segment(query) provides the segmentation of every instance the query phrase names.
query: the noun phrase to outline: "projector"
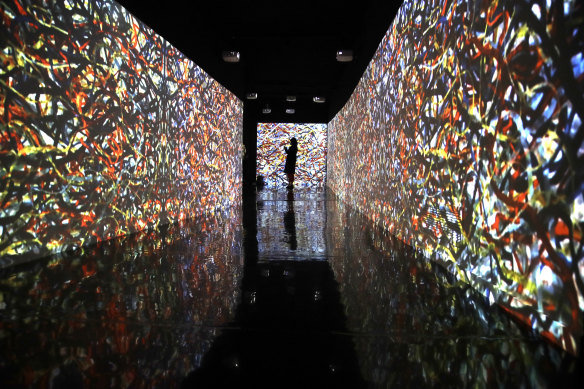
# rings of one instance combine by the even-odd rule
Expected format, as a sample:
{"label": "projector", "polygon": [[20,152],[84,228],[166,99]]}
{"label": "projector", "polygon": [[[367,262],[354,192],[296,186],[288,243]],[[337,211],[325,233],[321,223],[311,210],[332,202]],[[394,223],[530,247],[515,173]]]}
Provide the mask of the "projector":
{"label": "projector", "polygon": [[225,62],[234,63],[239,62],[240,58],[240,53],[237,51],[223,51],[222,56],[222,57]]}
{"label": "projector", "polygon": [[336,60],[340,62],[348,62],[352,61],[353,57],[353,51],[351,50],[338,50],[336,54]]}

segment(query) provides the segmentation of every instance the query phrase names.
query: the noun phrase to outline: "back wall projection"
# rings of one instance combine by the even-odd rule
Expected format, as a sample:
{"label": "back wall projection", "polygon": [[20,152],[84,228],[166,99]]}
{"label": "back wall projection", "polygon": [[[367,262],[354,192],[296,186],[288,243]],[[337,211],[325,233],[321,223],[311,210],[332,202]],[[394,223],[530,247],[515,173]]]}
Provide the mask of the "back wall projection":
{"label": "back wall projection", "polygon": [[56,1],[12,0],[0,4],[2,24],[0,53],[2,64],[0,75],[0,254],[4,266],[14,260],[33,258],[198,215],[211,213],[238,203],[241,190],[242,116],[243,105],[238,99],[175,48],[113,1]]}
{"label": "back wall projection", "polygon": [[410,245],[442,260],[456,275],[502,305],[510,313],[570,351],[576,350],[582,330],[584,259],[584,167],[584,24],[584,3],[575,0],[511,1],[405,0],[348,103],[328,125],[329,149],[327,183],[337,195]]}
{"label": "back wall projection", "polygon": [[298,143],[298,149],[294,185],[298,187],[321,187],[325,184],[326,172],[327,132],[327,125],[319,123],[257,123],[257,175],[263,176],[266,186],[271,187],[283,186],[288,183],[286,175],[283,171],[285,166],[286,154],[284,147],[290,147],[290,138],[295,137]]}

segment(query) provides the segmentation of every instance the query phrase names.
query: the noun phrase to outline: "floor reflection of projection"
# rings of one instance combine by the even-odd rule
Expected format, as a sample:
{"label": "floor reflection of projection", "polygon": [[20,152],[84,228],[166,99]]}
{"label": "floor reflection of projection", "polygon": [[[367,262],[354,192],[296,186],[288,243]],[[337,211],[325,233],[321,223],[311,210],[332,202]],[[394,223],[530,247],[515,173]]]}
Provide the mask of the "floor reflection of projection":
{"label": "floor reflection of projection", "polygon": [[257,175],[262,176],[267,187],[284,186],[288,184],[287,177],[283,171],[286,159],[286,153],[284,147],[290,147],[290,138],[295,137],[298,142],[298,151],[294,183],[295,187],[323,187],[325,183],[326,170],[327,138],[327,124],[266,123],[258,123],[257,131]]}
{"label": "floor reflection of projection", "polygon": [[325,193],[323,189],[311,188],[303,188],[294,190],[276,189],[266,189],[258,193],[257,204],[257,232],[258,248],[260,255],[259,261],[278,260],[326,260],[326,249],[324,231],[326,224],[326,210]]}

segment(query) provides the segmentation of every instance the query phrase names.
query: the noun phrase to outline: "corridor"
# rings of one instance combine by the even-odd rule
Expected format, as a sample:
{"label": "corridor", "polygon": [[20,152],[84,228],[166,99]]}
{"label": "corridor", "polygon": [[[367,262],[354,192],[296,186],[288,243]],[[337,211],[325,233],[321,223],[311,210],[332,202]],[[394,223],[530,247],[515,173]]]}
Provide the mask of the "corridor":
{"label": "corridor", "polygon": [[541,340],[465,285],[459,284],[444,269],[422,257],[418,252],[371,226],[367,220],[342,204],[327,189],[289,189],[246,190],[241,208],[110,241],[89,248],[2,270],[0,277],[0,387],[118,387],[253,388],[524,387],[579,386],[581,361]]}

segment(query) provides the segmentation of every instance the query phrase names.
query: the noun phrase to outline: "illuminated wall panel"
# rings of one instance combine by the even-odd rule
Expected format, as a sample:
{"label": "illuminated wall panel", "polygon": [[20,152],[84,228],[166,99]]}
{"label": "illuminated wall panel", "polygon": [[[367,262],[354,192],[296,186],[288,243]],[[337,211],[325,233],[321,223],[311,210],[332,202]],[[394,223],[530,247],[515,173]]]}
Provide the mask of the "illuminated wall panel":
{"label": "illuminated wall panel", "polygon": [[284,186],[288,183],[286,175],[283,171],[285,166],[286,154],[284,147],[290,147],[290,138],[296,137],[298,144],[298,151],[294,185],[298,187],[319,187],[324,186],[326,176],[327,124],[266,123],[258,123],[257,144],[257,175],[262,175],[267,187]]}
{"label": "illuminated wall panel", "polygon": [[13,0],[0,5],[2,24],[0,90],[0,212],[1,228],[0,256],[6,261],[21,257],[36,257],[198,215],[212,213],[219,207],[227,207],[239,200],[241,184],[242,102],[172,46],[113,1],[56,1],[47,3],[30,0]]}
{"label": "illuminated wall panel", "polygon": [[582,237],[584,226],[584,142],[584,89],[584,6],[578,1],[504,1],[494,2],[439,0],[423,2],[405,1],[348,103],[329,124],[328,184],[337,195],[399,238],[447,263],[451,271],[519,318],[569,350],[575,350],[582,327],[584,260]]}

